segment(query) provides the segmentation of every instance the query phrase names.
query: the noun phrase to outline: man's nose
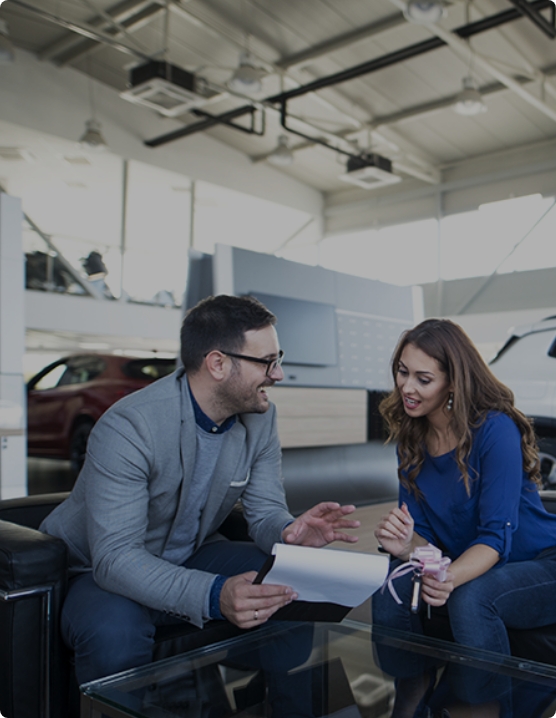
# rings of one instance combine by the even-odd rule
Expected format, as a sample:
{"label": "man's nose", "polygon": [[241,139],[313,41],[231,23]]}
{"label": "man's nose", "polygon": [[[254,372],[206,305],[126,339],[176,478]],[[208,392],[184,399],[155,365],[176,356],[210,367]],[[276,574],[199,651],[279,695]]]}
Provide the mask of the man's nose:
{"label": "man's nose", "polygon": [[272,371],[270,372],[269,376],[272,380],[277,382],[282,381],[284,377],[284,373],[283,369],[281,365],[276,365]]}

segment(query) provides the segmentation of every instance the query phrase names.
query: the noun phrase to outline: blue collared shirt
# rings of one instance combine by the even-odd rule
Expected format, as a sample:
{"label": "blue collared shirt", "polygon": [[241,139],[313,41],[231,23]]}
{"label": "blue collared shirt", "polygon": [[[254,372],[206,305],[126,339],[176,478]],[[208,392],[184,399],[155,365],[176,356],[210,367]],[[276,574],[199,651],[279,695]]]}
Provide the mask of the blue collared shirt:
{"label": "blue collared shirt", "polygon": [[188,387],[194,412],[196,424],[205,431],[209,433],[218,434],[224,433],[233,427],[237,419],[237,415],[233,415],[229,417],[219,426],[203,412],[195,398],[188,383]]}

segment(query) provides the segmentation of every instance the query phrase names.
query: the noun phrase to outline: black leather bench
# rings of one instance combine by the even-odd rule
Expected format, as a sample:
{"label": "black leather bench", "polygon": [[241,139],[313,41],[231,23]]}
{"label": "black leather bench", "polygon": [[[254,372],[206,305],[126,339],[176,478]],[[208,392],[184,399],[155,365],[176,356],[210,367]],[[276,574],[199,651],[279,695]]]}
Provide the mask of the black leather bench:
{"label": "black leather bench", "polygon": [[[11,718],[77,718],[79,696],[70,655],[59,636],[59,616],[67,584],[67,551],[64,543],[37,530],[43,518],[69,494],[57,493],[0,501],[0,713]],[[227,622],[215,621],[200,629],[187,623],[159,627],[156,634],[154,656],[156,660],[224,640],[240,634],[241,630]],[[231,540],[246,540],[246,526],[242,516],[232,514],[220,529]]]}

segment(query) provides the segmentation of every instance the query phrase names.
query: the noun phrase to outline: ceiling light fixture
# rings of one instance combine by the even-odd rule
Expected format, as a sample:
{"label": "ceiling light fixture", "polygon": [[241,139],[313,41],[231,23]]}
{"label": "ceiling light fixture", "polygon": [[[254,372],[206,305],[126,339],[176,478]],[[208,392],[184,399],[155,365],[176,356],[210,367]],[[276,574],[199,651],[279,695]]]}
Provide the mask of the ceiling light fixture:
{"label": "ceiling light fixture", "polygon": [[0,64],[9,64],[15,62],[15,54],[13,45],[9,37],[9,30],[6,22],[0,19]]}
{"label": "ceiling light fixture", "polygon": [[262,78],[266,73],[265,69],[255,66],[249,53],[241,53],[239,65],[227,82],[227,87],[234,92],[249,96],[256,95],[262,91]]}
{"label": "ceiling light fixture", "polygon": [[79,141],[80,145],[85,149],[97,151],[103,151],[108,149],[108,145],[101,132],[101,123],[93,118],[86,121],[86,129]]}
{"label": "ceiling light fixture", "polygon": [[453,107],[455,112],[463,116],[472,116],[480,114],[487,111],[487,108],[475,82],[471,76],[464,77],[462,83],[463,88],[457,96]]}
{"label": "ceiling light fixture", "polygon": [[289,144],[289,138],[285,135],[279,135],[277,147],[267,156],[268,161],[275,166],[282,167],[290,166],[294,160],[294,156]]}
{"label": "ceiling light fixture", "polygon": [[101,132],[101,124],[96,118],[93,81],[91,73],[91,63],[89,56],[87,69],[88,73],[88,88],[90,108],[90,119],[85,122],[85,131],[79,139],[79,143],[83,149],[90,150],[97,152],[101,152],[108,149],[108,145]]}
{"label": "ceiling light fixture", "polygon": [[445,13],[444,3],[437,0],[426,1],[420,0],[410,0],[407,4],[404,13],[405,18],[409,21],[416,24],[434,24],[440,21]]}

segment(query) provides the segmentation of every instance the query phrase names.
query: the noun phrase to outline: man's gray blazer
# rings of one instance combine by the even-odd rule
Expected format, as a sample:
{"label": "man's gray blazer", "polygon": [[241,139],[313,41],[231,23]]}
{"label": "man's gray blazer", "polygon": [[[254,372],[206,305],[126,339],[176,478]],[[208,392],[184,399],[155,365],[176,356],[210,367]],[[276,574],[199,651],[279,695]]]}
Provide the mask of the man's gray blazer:
{"label": "man's gray blazer", "polygon": [[[71,566],[74,571],[93,570],[96,583],[104,589],[130,598],[146,606],[178,615],[198,626],[208,619],[203,608],[215,575],[206,572],[183,568],[160,558],[167,542],[175,529],[175,519],[179,503],[187,500],[189,484],[195,463],[196,441],[196,424],[185,375],[179,371],[123,399],[111,407],[96,424],[90,436],[86,461],[70,496],[45,519],[40,530],[63,539],[69,548]],[[201,516],[196,548],[206,541],[218,539],[217,529],[240,497],[253,541],[269,554],[273,543],[280,541],[283,526],[293,519],[287,509],[281,475],[281,452],[277,433],[275,408],[272,404],[265,414],[241,414],[232,428],[223,435],[223,445],[214,472],[206,504]]]}

